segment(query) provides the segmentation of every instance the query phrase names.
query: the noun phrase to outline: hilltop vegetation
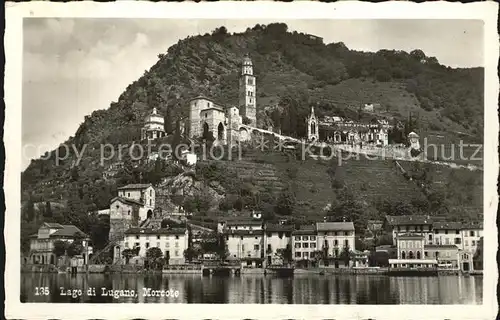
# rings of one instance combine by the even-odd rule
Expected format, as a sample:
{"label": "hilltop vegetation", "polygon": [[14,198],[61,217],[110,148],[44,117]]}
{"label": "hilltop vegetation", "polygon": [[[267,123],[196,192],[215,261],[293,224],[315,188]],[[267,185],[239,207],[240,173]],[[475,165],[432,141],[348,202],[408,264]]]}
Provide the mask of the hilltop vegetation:
{"label": "hilltop vegetation", "polygon": [[[154,107],[165,116],[167,133],[175,133],[179,125],[178,120],[186,115],[187,100],[202,93],[228,105],[236,105],[238,100],[238,81],[241,59],[247,52],[252,59],[257,80],[258,111],[259,125],[280,127],[284,134],[300,137],[305,135],[305,118],[313,105],[318,115],[337,115],[356,120],[366,120],[375,117],[385,117],[394,124],[406,120],[410,109],[419,114],[419,119],[405,124],[403,132],[391,131],[391,139],[398,142],[411,130],[430,130],[452,138],[459,132],[465,133],[470,141],[482,141],[483,125],[483,68],[454,69],[439,64],[436,58],[426,56],[420,49],[409,52],[387,50],[371,53],[351,51],[342,43],[324,44],[321,39],[297,32],[288,32],[286,24],[278,24],[257,25],[239,34],[229,34],[225,27],[218,28],[212,33],[183,39],[158,56],[158,61],[136,81],[129,85],[116,101],[86,117],[74,136],[64,142],[69,146],[73,145],[79,150],[86,146],[82,160],[76,167],[73,151],[56,165],[55,155],[65,156],[68,150],[61,147],[53,151],[49,160],[34,160],[22,175],[23,237],[32,232],[41,218],[75,224],[85,232],[92,232],[92,226],[99,225],[97,218],[88,216],[88,212],[106,208],[110,199],[116,195],[116,187],[128,183],[141,181],[157,183],[164,177],[179,175],[179,169],[163,162],[135,167],[125,155],[125,168],[120,169],[115,179],[105,181],[103,174],[109,162],[102,166],[99,159],[101,144],[127,144],[139,140],[143,117]],[[335,202],[335,188],[329,188],[328,166],[324,164],[305,165],[300,171],[300,164],[293,162],[283,166],[278,165],[275,172],[285,188],[276,196],[267,192],[259,184],[257,194],[254,187],[259,182],[243,181],[237,186],[221,181],[227,190],[238,190],[225,199],[221,209],[240,209],[250,205],[280,215],[300,215],[306,211],[317,212],[325,203],[334,206],[356,205],[354,212],[360,212],[372,205],[375,197],[366,197],[361,185],[351,184],[352,180],[363,176],[361,169],[345,178],[350,188],[338,193],[345,201]],[[51,215],[45,216],[33,208],[35,203],[48,202],[60,204]],[[365,103],[379,103],[381,107],[375,114],[362,112],[359,108]],[[448,195],[448,203],[460,195]],[[391,196],[381,195],[381,203]],[[174,135],[177,144],[181,137]],[[327,209],[334,213],[343,210]]]}

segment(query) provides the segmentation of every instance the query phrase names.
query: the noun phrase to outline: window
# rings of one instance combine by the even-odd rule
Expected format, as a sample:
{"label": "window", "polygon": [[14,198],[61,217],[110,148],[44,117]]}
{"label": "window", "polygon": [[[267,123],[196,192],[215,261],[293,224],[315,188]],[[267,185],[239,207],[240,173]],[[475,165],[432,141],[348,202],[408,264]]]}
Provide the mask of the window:
{"label": "window", "polygon": [[295,248],[301,248],[301,243],[295,243]]}
{"label": "window", "polygon": [[305,241],[309,240],[309,237],[308,236],[304,236],[303,239]]}
{"label": "window", "polygon": [[307,243],[303,243],[303,248],[308,248],[309,246],[309,244]]}
{"label": "window", "polygon": [[424,253],[424,257],[428,257],[428,253],[426,250]]}
{"label": "window", "polygon": [[409,226],[406,226],[406,232],[409,232],[410,229]]}
{"label": "window", "polygon": [[309,254],[309,252],[304,252],[304,258],[308,258]]}
{"label": "window", "polygon": [[470,231],[470,236],[472,237],[476,236],[475,235],[474,231]]}
{"label": "window", "polygon": [[454,243],[457,244],[461,244],[461,238],[457,238],[459,237],[455,238],[455,239]]}
{"label": "window", "polygon": [[316,248],[316,244],[317,243],[313,242],[311,243],[310,244],[311,249],[312,248]]}
{"label": "window", "polygon": [[134,248],[138,247],[141,245],[137,242],[135,243],[134,244]]}
{"label": "window", "polygon": [[345,247],[349,247],[349,240],[345,239],[347,240],[344,240],[344,245]]}
{"label": "window", "polygon": [[160,242],[157,242],[157,243],[156,247],[159,248],[160,246]]}
{"label": "window", "polygon": [[137,234],[135,238],[138,240],[139,238],[139,236]]}
{"label": "window", "polygon": [[165,245],[167,249],[168,248],[170,247],[170,243],[168,242],[167,241]]}
{"label": "window", "polygon": [[344,231],[344,236],[348,236],[349,234],[350,233],[346,231],[345,233]]}
{"label": "window", "polygon": [[295,236],[295,241],[300,241],[301,239],[301,237],[299,236]]}
{"label": "window", "polygon": [[150,206],[152,206],[152,199],[150,199],[149,202],[150,202]]}
{"label": "window", "polygon": [[174,254],[175,256],[179,256],[179,251],[177,250],[175,250]]}
{"label": "window", "polygon": [[179,243],[177,242],[175,242],[175,247],[178,248],[179,247]]}
{"label": "window", "polygon": [[337,246],[338,245],[338,241],[336,238],[334,241],[334,246]]}
{"label": "window", "polygon": [[431,241],[432,241],[432,234],[429,234],[428,236],[428,240]]}
{"label": "window", "polygon": [[129,209],[128,213],[129,217],[131,215],[131,211]]}
{"label": "window", "polygon": [[150,196],[152,196],[152,190],[150,190]]}
{"label": "window", "polygon": [[130,193],[127,193],[127,196],[130,197]]}
{"label": "window", "polygon": [[272,251],[272,249],[270,244],[268,244],[267,250],[270,251]]}
{"label": "window", "polygon": [[160,235],[157,235],[157,240],[160,240]]}
{"label": "window", "polygon": [[177,236],[176,234],[175,239],[178,240],[179,238],[178,234]]}
{"label": "window", "polygon": [[310,236],[310,240],[312,241],[316,241],[316,236]]}
{"label": "window", "polygon": [[146,242],[146,249],[150,247],[150,243],[148,242]]}
{"label": "window", "polygon": [[456,230],[456,234],[460,234],[460,231],[458,230]]}
{"label": "window", "polygon": [[253,82],[251,78],[248,78],[247,81],[248,86],[249,85],[253,85]]}
{"label": "window", "polygon": [[243,240],[243,236],[240,236],[240,239]]}
{"label": "window", "polygon": [[295,252],[295,257],[300,258],[301,256],[301,252]]}
{"label": "window", "polygon": [[471,243],[472,246],[475,246],[476,245],[476,241],[474,240],[472,240]]}
{"label": "window", "polygon": [[445,234],[448,234],[448,230],[445,230]]}
{"label": "window", "polygon": [[241,248],[242,252],[246,251],[245,250],[245,245],[243,244],[242,243]]}
{"label": "window", "polygon": [[336,236],[339,234],[336,232],[334,232],[333,235]]}
{"label": "window", "polygon": [[446,238],[445,240],[445,244],[448,245],[450,244],[449,238]]}
{"label": "window", "polygon": [[403,248],[407,247],[406,246],[406,243],[403,241],[400,242],[400,247]]}
{"label": "window", "polygon": [[129,243],[127,242],[125,242],[125,248],[128,248],[129,247]]}
{"label": "window", "polygon": [[255,251],[259,250],[259,245],[257,244],[255,245],[254,246],[254,250],[257,250]]}
{"label": "window", "polygon": [[258,238],[259,237],[255,237],[256,241]]}
{"label": "window", "polygon": [[466,240],[464,242],[466,247],[467,245],[468,247],[468,240]]}

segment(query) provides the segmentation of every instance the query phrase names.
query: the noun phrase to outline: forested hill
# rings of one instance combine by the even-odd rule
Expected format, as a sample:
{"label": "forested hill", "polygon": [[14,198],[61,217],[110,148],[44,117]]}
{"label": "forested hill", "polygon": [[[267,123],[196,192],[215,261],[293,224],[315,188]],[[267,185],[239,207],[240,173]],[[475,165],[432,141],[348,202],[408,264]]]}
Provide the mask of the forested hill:
{"label": "forested hill", "polygon": [[[227,105],[237,105],[240,64],[244,55],[249,54],[253,62],[257,81],[257,102],[260,126],[272,125],[281,127],[283,134],[298,136],[305,135],[305,118],[313,104],[318,115],[337,115],[357,120],[368,117],[384,117],[394,121],[407,119],[409,110],[418,113],[418,121],[412,121],[411,126],[419,132],[437,132],[441,135],[456,137],[457,131],[466,134],[468,140],[482,140],[483,124],[483,68],[453,69],[439,64],[436,58],[426,56],[420,49],[409,52],[382,50],[376,53],[350,51],[343,43],[324,44],[322,39],[310,35],[288,31],[285,24],[255,25],[241,34],[229,34],[225,27],[217,28],[213,33],[183,39],[158,56],[158,62],[127,88],[116,101],[86,117],[73,137],[64,142],[80,150],[86,145],[84,157],[79,166],[71,168],[74,159],[70,157],[56,165],[53,157],[48,160],[34,160],[22,174],[23,232],[27,236],[38,228],[36,211],[48,217],[64,213],[54,208],[58,202],[70,213],[57,220],[76,224],[86,232],[95,222],[83,219],[90,210],[103,209],[109,206],[109,200],[116,195],[116,185],[137,182],[137,177],[123,173],[119,181],[111,182],[103,180],[103,168],[99,166],[99,143],[124,144],[139,140],[143,118],[155,107],[166,117],[166,132],[171,133],[176,119],[186,115],[187,100],[202,93]],[[374,114],[360,113],[360,107],[366,103],[381,104]]]}

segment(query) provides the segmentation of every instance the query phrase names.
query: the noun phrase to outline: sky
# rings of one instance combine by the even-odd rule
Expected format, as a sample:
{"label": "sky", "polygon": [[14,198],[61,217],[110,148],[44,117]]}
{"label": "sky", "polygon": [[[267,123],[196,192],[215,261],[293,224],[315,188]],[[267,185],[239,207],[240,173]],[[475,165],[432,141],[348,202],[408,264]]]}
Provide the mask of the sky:
{"label": "sky", "polygon": [[85,116],[99,109],[107,109],[112,101],[116,101],[128,85],[136,80],[158,60],[158,54],[166,52],[170,46],[187,37],[211,32],[216,28],[223,25],[231,32],[244,32],[248,27],[275,22],[285,22],[291,31],[305,32],[323,37],[325,43],[342,42],[350,49],[368,51],[387,49],[410,51],[414,49],[422,49],[427,56],[435,56],[441,64],[453,67],[472,67],[483,66],[483,22],[479,20],[295,20],[286,21],[256,20],[205,20],[76,18],[26,18],[23,27],[23,48],[22,141],[23,150],[22,169],[26,168],[32,158],[37,158],[45,152],[53,149],[75,133]]}

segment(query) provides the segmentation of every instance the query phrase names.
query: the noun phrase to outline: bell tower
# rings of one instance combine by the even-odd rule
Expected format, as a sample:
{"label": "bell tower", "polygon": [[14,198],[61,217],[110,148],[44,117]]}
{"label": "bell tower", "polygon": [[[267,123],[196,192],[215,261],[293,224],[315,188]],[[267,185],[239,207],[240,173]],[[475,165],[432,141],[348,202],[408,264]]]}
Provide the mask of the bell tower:
{"label": "bell tower", "polygon": [[240,114],[243,120],[247,117],[250,121],[249,125],[256,126],[256,80],[253,74],[253,66],[252,62],[250,58],[247,53],[243,60],[242,67],[239,84],[239,102]]}
{"label": "bell tower", "polygon": [[310,115],[306,118],[307,128],[307,139],[310,141],[317,141],[319,137],[318,123],[317,118],[314,112],[314,107],[311,107],[311,111]]}

